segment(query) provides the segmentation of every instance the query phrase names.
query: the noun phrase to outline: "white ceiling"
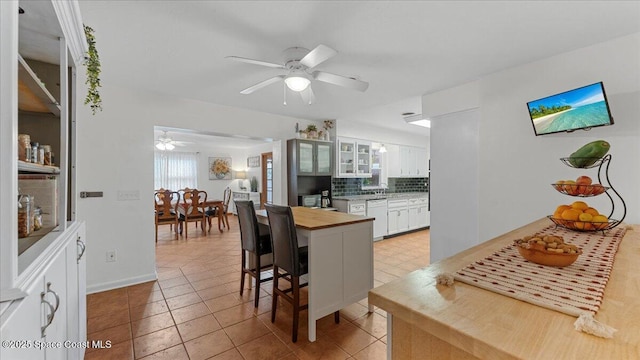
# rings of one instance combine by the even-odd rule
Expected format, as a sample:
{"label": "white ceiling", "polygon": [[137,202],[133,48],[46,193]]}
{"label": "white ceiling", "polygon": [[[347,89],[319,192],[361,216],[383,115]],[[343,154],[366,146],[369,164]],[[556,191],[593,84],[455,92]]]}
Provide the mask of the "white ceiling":
{"label": "white ceiling", "polygon": [[[176,96],[306,119],[343,119],[373,123],[385,127],[414,132],[416,127],[405,125],[398,111],[421,112],[419,96],[467,82],[500,70],[640,31],[640,1],[294,1],[100,1],[80,0],[83,22],[95,29],[98,48],[103,65],[102,82],[171,94]],[[282,106],[283,86],[275,84],[249,95],[241,95],[238,91],[283,72],[279,70],[231,61],[224,56],[233,55],[279,63],[283,49],[295,46],[310,48],[322,43],[337,50],[338,55],[321,64],[318,69],[338,74],[357,77],[370,83],[369,89],[362,93],[319,82],[312,83],[318,101],[309,107],[289,93],[288,106]]]}

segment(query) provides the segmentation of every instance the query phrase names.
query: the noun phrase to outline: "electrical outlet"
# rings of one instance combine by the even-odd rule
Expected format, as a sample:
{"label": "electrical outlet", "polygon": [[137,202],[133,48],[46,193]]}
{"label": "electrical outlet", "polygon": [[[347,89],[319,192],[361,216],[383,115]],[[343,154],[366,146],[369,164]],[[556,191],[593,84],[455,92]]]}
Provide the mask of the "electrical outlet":
{"label": "electrical outlet", "polygon": [[116,252],[115,250],[111,250],[106,252],[106,262],[115,262],[116,260]]}

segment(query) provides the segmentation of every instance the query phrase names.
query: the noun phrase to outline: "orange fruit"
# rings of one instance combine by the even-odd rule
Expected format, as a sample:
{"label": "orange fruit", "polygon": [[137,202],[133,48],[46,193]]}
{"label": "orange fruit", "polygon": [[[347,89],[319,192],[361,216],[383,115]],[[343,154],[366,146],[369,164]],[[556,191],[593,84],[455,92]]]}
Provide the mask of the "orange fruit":
{"label": "orange fruit", "polygon": [[593,215],[584,212],[579,215],[579,220],[585,222],[591,222],[593,217]]}
{"label": "orange fruit", "polygon": [[586,209],[582,212],[589,214],[593,216],[595,216],[599,215],[599,212],[595,209],[591,207],[590,207]]}
{"label": "orange fruit", "polygon": [[588,204],[582,201],[576,201],[571,204],[571,208],[578,210],[583,211],[588,208],[589,208]]}
{"label": "orange fruit", "polygon": [[571,180],[566,180],[565,182],[564,180],[563,188],[566,193],[572,195],[576,195],[577,190],[577,186],[575,181]]}
{"label": "orange fruit", "polygon": [[567,220],[574,221],[579,220],[579,215],[580,217],[581,212],[575,209],[567,209],[562,212],[561,217],[562,219]]}
{"label": "orange fruit", "polygon": [[603,229],[607,227],[608,225],[608,219],[606,216],[602,215],[595,215],[597,216],[593,216],[592,220],[594,228],[601,229]]}
{"label": "orange fruit", "polygon": [[556,208],[555,212],[560,214],[565,210],[571,209],[571,206],[567,205],[560,205]]}

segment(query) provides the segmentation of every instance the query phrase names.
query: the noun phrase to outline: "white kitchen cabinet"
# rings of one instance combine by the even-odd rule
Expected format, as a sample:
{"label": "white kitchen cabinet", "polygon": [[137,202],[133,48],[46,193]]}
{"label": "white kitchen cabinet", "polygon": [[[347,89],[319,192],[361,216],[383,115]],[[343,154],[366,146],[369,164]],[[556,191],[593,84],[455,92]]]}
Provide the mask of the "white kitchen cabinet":
{"label": "white kitchen cabinet", "polygon": [[387,156],[389,164],[389,170],[388,177],[428,177],[428,150],[424,148],[398,145],[389,145],[387,148]]}
{"label": "white kitchen cabinet", "polygon": [[407,199],[395,199],[391,200],[388,200],[387,205],[388,203],[388,234],[391,235],[397,233],[404,232],[409,230],[409,222],[408,203]]}
{"label": "white kitchen cabinet", "polygon": [[428,177],[428,161],[429,159],[428,150],[424,148],[415,148],[416,170],[416,177]]}
{"label": "white kitchen cabinet", "polygon": [[[28,340],[22,344],[25,348],[1,347],[0,352],[0,359],[83,359],[84,351],[64,345],[66,341],[81,343],[86,341],[86,276],[84,259],[77,256],[82,253],[78,245],[78,237],[84,237],[84,223],[76,223],[71,226],[66,236],[59,238],[51,245],[50,252],[44,255],[47,259],[44,266],[35,273],[28,289],[26,297],[12,302],[0,317],[1,325],[0,332],[3,341]],[[45,343],[57,345],[44,349],[37,347]]]}
{"label": "white kitchen cabinet", "polygon": [[338,140],[337,161],[338,164],[336,174],[337,177],[372,177],[371,156],[371,143],[372,142],[341,137]]}
{"label": "white kitchen cabinet", "polygon": [[407,146],[400,146],[401,175],[401,176],[405,177],[409,177],[416,176],[416,155],[415,148]]}
{"label": "white kitchen cabinet", "polygon": [[428,201],[429,200],[425,197],[421,198],[413,198],[409,199],[408,205],[409,221],[409,230],[412,230],[422,228],[429,226]]}
{"label": "white kitchen cabinet", "polygon": [[[85,341],[87,337],[86,320],[86,256],[85,229],[84,224],[77,230],[75,242],[71,237],[66,248],[67,263],[67,299],[68,309],[78,309],[78,311],[68,311],[67,316],[68,331],[67,336],[69,341],[80,342]],[[80,346],[79,347],[69,348],[67,359],[72,360],[77,359],[79,360],[84,359],[85,348]]]}
{"label": "white kitchen cabinet", "polygon": [[387,178],[394,178],[401,177],[401,165],[400,146],[393,144],[385,144],[386,150],[387,148],[386,156]]}

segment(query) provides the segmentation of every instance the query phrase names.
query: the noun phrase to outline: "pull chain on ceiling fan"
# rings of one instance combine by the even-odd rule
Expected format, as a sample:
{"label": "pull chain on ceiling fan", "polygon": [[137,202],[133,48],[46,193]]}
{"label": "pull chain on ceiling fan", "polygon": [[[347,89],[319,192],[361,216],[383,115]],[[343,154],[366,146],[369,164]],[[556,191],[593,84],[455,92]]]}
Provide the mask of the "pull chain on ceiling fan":
{"label": "pull chain on ceiling fan", "polygon": [[[363,92],[366,91],[369,85],[367,82],[356,79],[352,77],[347,77],[317,70],[312,71],[312,69],[329,59],[337,55],[337,51],[327,46],[321,44],[310,51],[307,49],[299,47],[293,47],[284,51],[285,56],[285,60],[284,64],[280,64],[264,61],[235,56],[227,56],[226,58],[241,62],[257,65],[287,70],[286,74],[276,76],[258,83],[243,90],[239,93],[246,95],[254,92],[279,81],[283,81],[287,88],[300,94],[304,102],[311,105],[315,100],[315,96],[311,87],[311,83],[315,80],[340,86]],[[284,105],[286,105],[286,96],[285,94]]]}

